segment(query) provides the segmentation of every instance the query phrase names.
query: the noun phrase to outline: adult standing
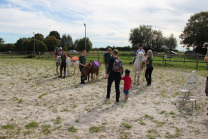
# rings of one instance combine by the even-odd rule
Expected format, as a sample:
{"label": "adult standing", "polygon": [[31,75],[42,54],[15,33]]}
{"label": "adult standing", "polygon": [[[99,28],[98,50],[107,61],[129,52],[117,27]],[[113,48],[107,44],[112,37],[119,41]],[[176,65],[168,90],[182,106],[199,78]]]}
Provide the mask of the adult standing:
{"label": "adult standing", "polygon": [[[83,50],[81,56],[79,58],[79,66],[80,72],[82,72],[82,68],[85,66],[86,62],[86,57],[85,59],[86,52],[87,51]],[[81,84],[85,84],[84,79],[85,77],[82,76],[82,73],[81,76]]]}
{"label": "adult standing", "polygon": [[120,102],[119,101],[120,93],[120,89],[119,87],[121,79],[121,74],[123,74],[123,70],[122,61],[117,57],[118,55],[118,51],[119,50],[115,49],[113,51],[113,58],[112,56],[109,60],[109,64],[107,72],[108,75],[109,73],[108,79],[107,90],[107,94],[106,99],[108,100],[110,97],[111,90],[111,86],[113,82],[114,81],[115,81],[116,97],[116,103]]}
{"label": "adult standing", "polygon": [[105,67],[106,79],[108,78],[107,73],[108,68],[109,64],[109,59],[112,57],[111,50],[112,52],[111,48],[108,48],[108,52],[104,54],[103,59],[103,64],[105,64]]}
{"label": "adult standing", "polygon": [[151,77],[153,69],[153,63],[152,65],[153,59],[153,54],[151,50],[148,50],[147,54],[146,67],[147,67],[146,70],[145,75],[147,83],[147,86],[150,86],[151,84],[151,80],[152,82]]}
{"label": "adult standing", "polygon": [[58,75],[59,74],[58,70],[58,66],[60,66],[60,57],[57,56],[60,56],[59,48],[57,46],[55,49],[54,58],[55,56],[56,66],[56,74]]}
{"label": "adult standing", "polygon": [[66,74],[66,60],[67,56],[65,51],[64,50],[61,56],[61,61],[60,72],[60,76],[58,77],[62,77],[62,71],[64,67],[64,74],[63,78],[65,78]]}

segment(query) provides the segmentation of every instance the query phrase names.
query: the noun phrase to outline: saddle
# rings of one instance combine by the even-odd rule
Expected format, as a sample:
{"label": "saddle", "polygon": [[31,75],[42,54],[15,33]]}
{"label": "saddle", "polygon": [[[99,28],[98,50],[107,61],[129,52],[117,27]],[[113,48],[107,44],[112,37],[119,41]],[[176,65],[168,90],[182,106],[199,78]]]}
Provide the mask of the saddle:
{"label": "saddle", "polygon": [[75,56],[71,58],[70,56],[70,60],[73,62],[75,62],[79,60],[79,57]]}
{"label": "saddle", "polygon": [[99,62],[95,60],[90,62],[91,64],[92,62],[93,67],[96,69],[100,67],[101,66]]}

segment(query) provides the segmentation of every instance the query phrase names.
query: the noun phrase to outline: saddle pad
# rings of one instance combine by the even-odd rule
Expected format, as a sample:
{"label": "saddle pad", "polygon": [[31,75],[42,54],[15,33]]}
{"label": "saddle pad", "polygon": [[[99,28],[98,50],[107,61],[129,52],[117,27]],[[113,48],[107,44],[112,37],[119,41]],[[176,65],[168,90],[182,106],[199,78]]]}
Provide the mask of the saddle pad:
{"label": "saddle pad", "polygon": [[95,61],[90,62],[92,63],[94,68],[96,69],[100,67],[101,66],[99,62],[94,60]]}
{"label": "saddle pad", "polygon": [[73,57],[72,58],[73,61],[79,60],[79,57],[75,56]]}

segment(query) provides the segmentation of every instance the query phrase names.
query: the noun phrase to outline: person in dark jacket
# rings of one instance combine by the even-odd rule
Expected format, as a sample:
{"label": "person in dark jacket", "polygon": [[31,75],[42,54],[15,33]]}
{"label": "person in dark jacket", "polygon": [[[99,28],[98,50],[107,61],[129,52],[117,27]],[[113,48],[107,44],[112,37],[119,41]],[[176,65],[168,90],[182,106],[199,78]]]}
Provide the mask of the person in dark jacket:
{"label": "person in dark jacket", "polygon": [[105,67],[106,79],[109,78],[107,76],[107,72],[109,63],[109,59],[112,57],[111,50],[112,52],[111,48],[108,48],[108,52],[104,54],[103,59],[103,64],[105,64]]}
{"label": "person in dark jacket", "polygon": [[[85,59],[86,52],[87,51],[83,50],[81,56],[79,58],[79,66],[80,72],[82,72],[82,68],[85,66],[86,62],[86,57]],[[84,78],[81,73],[81,84],[85,84],[84,79]]]}
{"label": "person in dark jacket", "polygon": [[147,67],[146,70],[145,75],[147,83],[147,86],[150,86],[152,81],[151,77],[153,69],[153,63],[152,65],[153,59],[153,54],[151,50],[148,50],[147,54],[146,67]]}
{"label": "person in dark jacket", "polygon": [[107,94],[106,99],[109,100],[111,91],[111,87],[114,80],[115,81],[116,97],[116,102],[118,105],[120,94],[120,89],[119,87],[121,79],[121,74],[123,74],[123,68],[122,66],[122,70],[118,72],[114,71],[113,68],[114,68],[113,66],[116,59],[118,59],[118,51],[119,50],[115,49],[113,51],[113,58],[112,56],[109,60],[109,64],[107,72],[107,75],[109,75],[108,78],[107,90]]}
{"label": "person in dark jacket", "polygon": [[60,64],[61,62],[60,71],[60,76],[58,77],[62,77],[62,71],[64,67],[64,74],[63,78],[65,78],[66,74],[66,58],[67,56],[65,51],[64,50],[61,56],[61,60]]}

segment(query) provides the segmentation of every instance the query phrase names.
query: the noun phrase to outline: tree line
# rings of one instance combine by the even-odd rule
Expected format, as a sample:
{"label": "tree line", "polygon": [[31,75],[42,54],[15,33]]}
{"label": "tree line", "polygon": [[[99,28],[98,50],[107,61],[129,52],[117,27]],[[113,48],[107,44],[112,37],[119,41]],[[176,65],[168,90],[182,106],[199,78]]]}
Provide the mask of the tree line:
{"label": "tree line", "polygon": [[[84,49],[85,49],[85,38],[78,39],[77,38],[73,44],[73,41],[71,35],[67,34],[63,34],[61,37],[58,31],[51,31],[48,36],[44,38],[44,36],[40,33],[38,33],[34,34],[34,37],[24,38],[19,38],[15,44],[4,44],[4,41],[1,37],[0,40],[0,51],[34,51],[34,45],[35,47],[35,51],[42,51],[40,52],[49,51],[54,51],[55,47],[62,47],[64,51],[71,50],[76,50],[80,51]],[[90,51],[92,48],[92,44],[89,38],[86,38],[87,51]]]}
{"label": "tree line", "polygon": [[[85,38],[76,39],[73,43],[72,35],[66,34],[61,35],[56,31],[51,31],[48,36],[44,37],[41,33],[34,34],[34,37],[28,38],[21,38],[14,44],[4,44],[4,40],[0,36],[0,51],[34,51],[34,44],[35,46],[35,51],[54,51],[55,47],[59,46],[63,48],[63,50],[76,50],[80,51],[85,49]],[[129,41],[132,46],[108,46],[101,48],[93,48],[93,45],[89,38],[86,38],[87,51],[96,50],[105,50],[110,47],[114,49],[115,48],[121,51],[126,51],[137,50],[139,44],[143,44],[145,51],[150,49],[154,51],[160,52],[169,51],[175,50],[177,46],[177,41],[173,33],[168,36],[169,37],[164,37],[162,31],[152,29],[152,27],[148,25],[141,25],[137,27],[130,30],[129,37]],[[191,16],[183,30],[179,38],[181,38],[181,43],[188,51],[192,47],[195,52],[205,54],[207,49],[203,48],[205,42],[208,42],[208,12],[201,12],[195,14]]]}

